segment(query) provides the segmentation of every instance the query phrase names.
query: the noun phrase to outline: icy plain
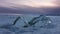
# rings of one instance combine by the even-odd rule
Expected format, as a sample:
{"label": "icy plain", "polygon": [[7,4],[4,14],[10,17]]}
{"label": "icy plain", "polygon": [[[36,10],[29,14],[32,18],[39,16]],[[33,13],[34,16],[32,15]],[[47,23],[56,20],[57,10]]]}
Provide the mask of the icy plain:
{"label": "icy plain", "polygon": [[[50,24],[52,25],[47,25],[45,28],[45,26],[42,28],[39,27],[40,23],[36,24],[36,27],[30,27],[26,28],[22,27],[24,24],[24,19],[23,18],[19,20],[18,21],[15,26],[11,25],[14,21],[16,18],[16,17],[21,16],[19,17],[24,17],[22,15],[0,15],[0,34],[60,34],[60,16],[47,16],[50,17],[52,19],[53,23]],[[26,15],[28,16],[24,15],[25,20],[26,19],[25,21],[27,22],[27,21],[31,20],[34,16],[32,16]],[[37,16],[35,16],[35,17],[36,17]]]}

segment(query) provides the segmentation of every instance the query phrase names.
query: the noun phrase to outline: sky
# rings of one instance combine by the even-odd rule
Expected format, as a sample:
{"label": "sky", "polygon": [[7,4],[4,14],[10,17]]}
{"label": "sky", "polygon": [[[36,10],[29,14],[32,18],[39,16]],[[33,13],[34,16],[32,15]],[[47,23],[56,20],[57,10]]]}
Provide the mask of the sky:
{"label": "sky", "polygon": [[0,13],[10,13],[23,14],[60,14],[60,0],[0,0]]}

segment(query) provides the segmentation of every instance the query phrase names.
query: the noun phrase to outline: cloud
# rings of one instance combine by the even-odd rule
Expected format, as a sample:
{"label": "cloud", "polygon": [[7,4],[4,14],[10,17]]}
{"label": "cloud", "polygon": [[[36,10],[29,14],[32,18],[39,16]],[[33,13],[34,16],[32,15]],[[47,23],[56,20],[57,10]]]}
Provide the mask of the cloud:
{"label": "cloud", "polygon": [[60,7],[53,7],[55,8],[50,7],[40,8],[29,7],[25,6],[27,8],[18,8],[14,9],[6,7],[0,7],[0,13],[10,13],[23,14],[60,14]]}
{"label": "cloud", "polygon": [[60,7],[60,0],[54,0],[54,2],[52,2]]}
{"label": "cloud", "polygon": [[[60,14],[60,0],[53,0],[53,2],[50,0],[47,2],[47,1],[47,0],[46,1],[42,0],[38,0],[39,1],[36,0],[30,0],[32,1],[28,0],[0,0],[0,13],[11,13],[24,14]],[[40,3],[45,2],[46,2],[48,3],[49,1],[53,3],[51,4],[59,5],[54,7],[55,6],[46,6],[35,7],[37,6],[39,5],[39,2],[40,1]],[[26,4],[27,4],[28,2],[28,5],[23,5]],[[34,7],[32,6],[36,6]],[[47,4],[47,5],[48,5],[49,4]]]}
{"label": "cloud", "polygon": [[[56,3],[58,2],[59,5],[60,1],[58,2],[58,0],[55,1],[53,0],[0,0],[0,3],[4,4],[6,6],[8,5],[8,6],[20,6],[21,5],[31,6],[31,7],[41,7],[41,6],[48,6],[48,7],[53,7],[56,6]],[[57,1],[57,2],[56,2]],[[0,5],[1,5],[1,4]]]}

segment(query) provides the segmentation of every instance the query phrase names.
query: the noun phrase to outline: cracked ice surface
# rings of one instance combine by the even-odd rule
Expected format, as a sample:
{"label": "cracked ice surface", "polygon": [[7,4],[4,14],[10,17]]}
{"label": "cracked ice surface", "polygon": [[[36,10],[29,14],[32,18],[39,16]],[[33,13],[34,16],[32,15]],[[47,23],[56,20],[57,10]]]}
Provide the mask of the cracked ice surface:
{"label": "cracked ice surface", "polygon": [[[17,16],[14,16],[14,15],[0,15],[0,34],[60,34],[60,16],[47,16],[50,17],[52,19],[53,23],[50,24],[42,27],[38,26],[40,25],[40,23],[38,23],[35,25],[36,27],[28,27],[28,28],[23,28],[22,26],[24,25],[23,20],[21,19],[17,23],[15,26],[10,25],[11,23],[13,23],[14,20],[16,19]],[[26,16],[24,18],[26,18],[26,22],[28,20],[28,21],[31,20],[31,18],[33,18],[33,16]],[[8,25],[9,27],[7,27]],[[8,24],[9,23],[9,24]],[[3,26],[3,27],[2,26]],[[7,28],[6,27],[7,27]]]}

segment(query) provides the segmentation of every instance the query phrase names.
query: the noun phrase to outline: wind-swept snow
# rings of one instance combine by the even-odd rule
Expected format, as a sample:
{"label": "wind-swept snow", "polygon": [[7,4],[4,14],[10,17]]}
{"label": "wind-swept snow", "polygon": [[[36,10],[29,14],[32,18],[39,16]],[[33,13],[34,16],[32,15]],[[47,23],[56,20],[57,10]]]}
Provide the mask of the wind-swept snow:
{"label": "wind-swept snow", "polygon": [[[16,18],[15,14],[14,16],[12,15],[4,15],[6,16],[0,15],[0,34],[60,34],[60,16],[47,16],[50,17],[52,20],[54,22],[44,26],[38,26],[42,24],[43,23],[38,23],[34,26],[26,28],[25,28],[21,26],[25,25],[23,19],[18,20],[16,25],[12,25],[13,22]],[[29,21],[34,17],[28,16],[24,16],[24,18],[28,21]]]}

